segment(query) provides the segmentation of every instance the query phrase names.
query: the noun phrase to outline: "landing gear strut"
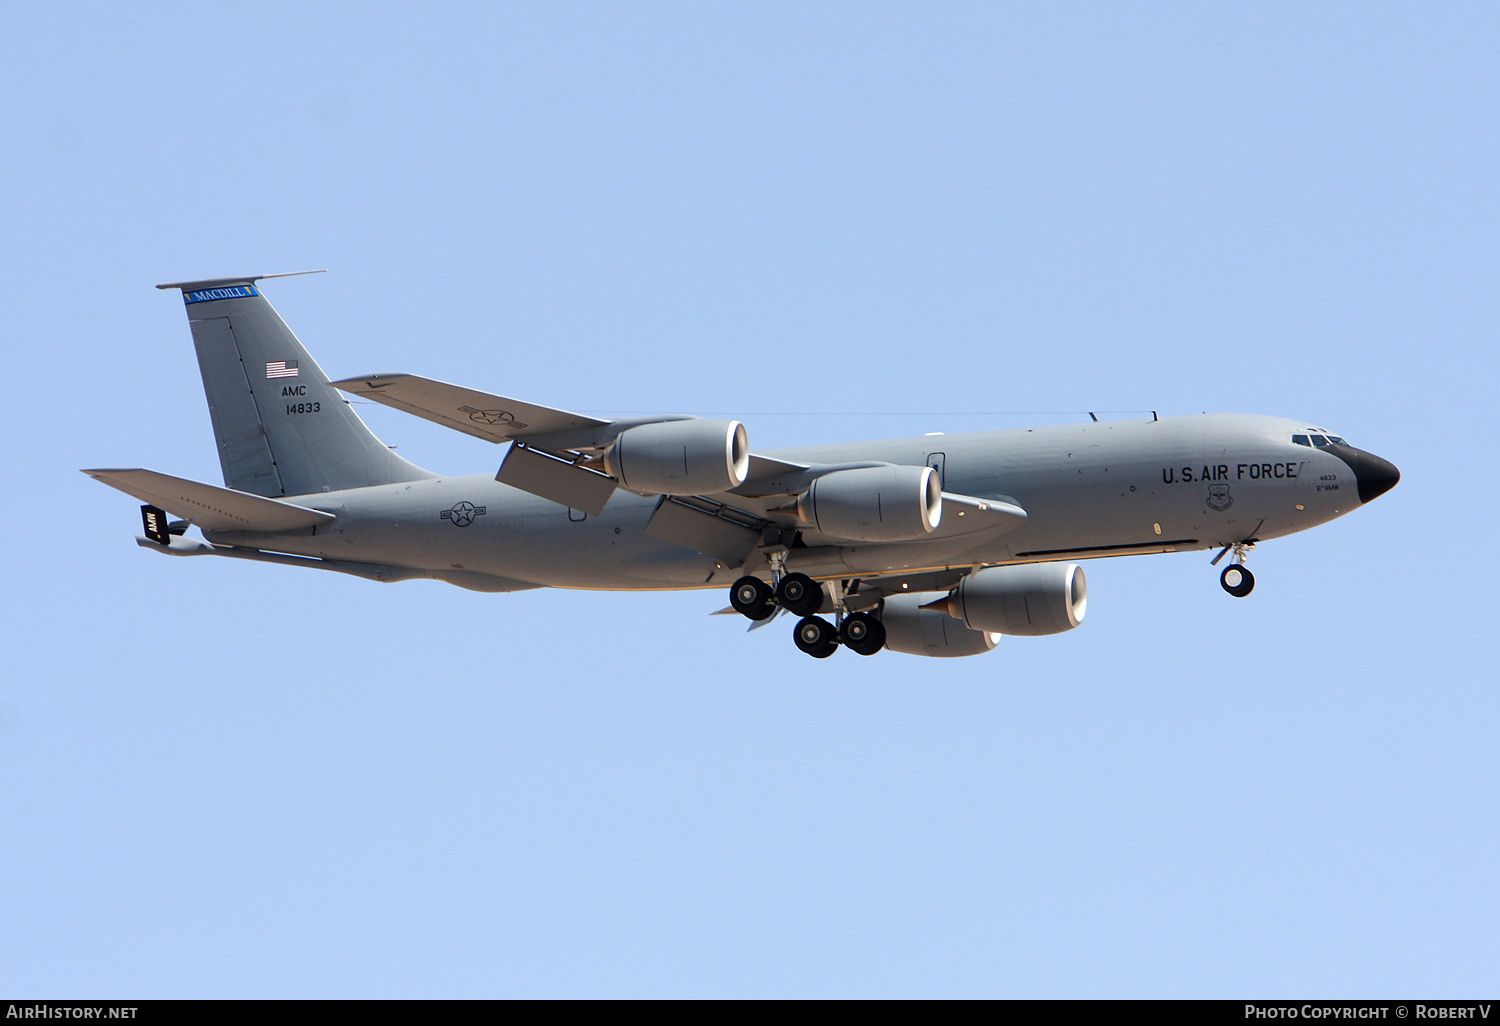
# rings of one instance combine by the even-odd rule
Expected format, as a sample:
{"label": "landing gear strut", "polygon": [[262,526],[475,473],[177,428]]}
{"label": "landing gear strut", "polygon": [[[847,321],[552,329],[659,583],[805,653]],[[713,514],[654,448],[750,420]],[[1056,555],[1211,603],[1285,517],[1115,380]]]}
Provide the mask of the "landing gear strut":
{"label": "landing gear strut", "polygon": [[1233,555],[1230,563],[1221,573],[1220,582],[1225,591],[1232,596],[1239,598],[1247,597],[1254,588],[1254,576],[1244,564],[1248,550],[1254,545],[1253,541],[1233,543],[1224,547],[1210,564],[1216,564],[1228,551],[1233,550]]}

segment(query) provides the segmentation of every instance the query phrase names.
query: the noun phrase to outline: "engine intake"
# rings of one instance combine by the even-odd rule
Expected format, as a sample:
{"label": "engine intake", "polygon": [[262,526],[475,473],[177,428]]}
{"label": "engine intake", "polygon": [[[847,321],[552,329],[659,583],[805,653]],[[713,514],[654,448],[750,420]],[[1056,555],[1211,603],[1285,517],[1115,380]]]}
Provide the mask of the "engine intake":
{"label": "engine intake", "polygon": [[970,573],[950,595],[946,603],[946,611],[972,629],[1012,635],[1035,636],[1055,634],[1077,627],[1085,616],[1087,592],[1085,574],[1077,564],[1043,563],[987,568]]}
{"label": "engine intake", "polygon": [[889,595],[885,600],[881,618],[886,631],[885,647],[892,651],[908,654],[938,657],[959,657],[980,654],[992,650],[998,642],[999,633],[970,629],[943,611],[930,608],[920,608],[923,596],[916,594]]}
{"label": "engine intake", "polygon": [[695,419],[647,424],[626,429],[602,455],[602,464],[606,472],[626,488],[649,494],[692,495],[722,492],[742,484],[747,476],[750,456],[745,427],[737,421]]}
{"label": "engine intake", "polygon": [[813,525],[820,533],[842,539],[875,542],[914,540],[932,532],[942,520],[942,493],[940,479],[931,467],[889,466],[860,468],[836,471],[817,478],[807,491],[798,496],[795,507],[799,518]]}

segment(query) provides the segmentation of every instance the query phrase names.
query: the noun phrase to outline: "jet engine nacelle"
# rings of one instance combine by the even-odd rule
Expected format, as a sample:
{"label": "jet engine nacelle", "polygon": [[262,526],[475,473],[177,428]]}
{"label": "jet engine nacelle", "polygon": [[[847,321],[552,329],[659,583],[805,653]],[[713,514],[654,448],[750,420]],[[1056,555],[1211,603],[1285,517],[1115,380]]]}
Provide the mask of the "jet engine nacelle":
{"label": "jet engine nacelle", "polygon": [[988,568],[970,573],[951,594],[947,604],[948,612],[972,629],[1012,635],[1035,636],[1059,633],[1074,628],[1082,622],[1086,607],[1086,581],[1081,566],[1067,563],[1042,563]]}
{"label": "jet engine nacelle", "polygon": [[742,484],[747,477],[750,455],[745,428],[739,421],[693,419],[645,424],[630,428],[621,433],[602,456],[604,470],[626,488],[649,494],[692,495],[721,492]]}
{"label": "jet engine nacelle", "polygon": [[797,498],[796,508],[799,518],[815,526],[820,533],[843,539],[874,542],[890,542],[918,539],[933,531],[940,523],[942,511],[941,482],[932,467],[889,466],[860,468],[832,472],[817,478],[809,489]]}
{"label": "jet engine nacelle", "polygon": [[898,594],[885,598],[881,619],[886,632],[885,647],[892,651],[916,655],[940,657],[956,657],[980,654],[992,650],[998,642],[999,633],[970,629],[940,609],[919,609],[924,596],[916,594]]}

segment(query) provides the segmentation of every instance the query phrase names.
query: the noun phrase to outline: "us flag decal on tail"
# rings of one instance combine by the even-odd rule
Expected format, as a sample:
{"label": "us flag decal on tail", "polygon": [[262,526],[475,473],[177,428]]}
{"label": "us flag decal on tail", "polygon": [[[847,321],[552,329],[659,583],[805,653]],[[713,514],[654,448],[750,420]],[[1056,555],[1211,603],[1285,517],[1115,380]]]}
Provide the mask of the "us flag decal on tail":
{"label": "us flag decal on tail", "polygon": [[290,377],[297,377],[299,373],[297,360],[287,360],[283,361],[266,362],[266,375],[267,379]]}

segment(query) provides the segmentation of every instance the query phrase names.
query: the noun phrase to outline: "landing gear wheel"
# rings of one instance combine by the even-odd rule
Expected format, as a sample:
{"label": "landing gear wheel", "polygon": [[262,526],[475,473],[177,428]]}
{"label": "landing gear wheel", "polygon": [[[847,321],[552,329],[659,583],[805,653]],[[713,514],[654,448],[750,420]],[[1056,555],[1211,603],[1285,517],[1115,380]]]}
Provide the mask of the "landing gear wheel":
{"label": "landing gear wheel", "polygon": [[794,641],[799,650],[815,658],[826,658],[834,652],[838,644],[838,632],[831,623],[820,617],[810,616],[799,621],[794,632]]}
{"label": "landing gear wheel", "polygon": [[738,612],[750,619],[756,621],[764,620],[775,614],[776,608],[772,603],[774,593],[769,584],[755,576],[744,576],[735,582],[730,591],[731,606]]}
{"label": "landing gear wheel", "polygon": [[1241,598],[1249,595],[1254,588],[1254,578],[1250,571],[1242,564],[1231,564],[1222,572],[1220,581],[1224,590],[1234,597]]}
{"label": "landing gear wheel", "polygon": [[881,621],[868,613],[861,612],[852,614],[845,619],[839,632],[841,642],[852,651],[863,656],[875,655],[885,644],[886,632]]}
{"label": "landing gear wheel", "polygon": [[777,587],[776,596],[778,604],[795,615],[807,617],[818,612],[822,605],[824,596],[821,587],[807,575],[795,572],[783,576]]}

